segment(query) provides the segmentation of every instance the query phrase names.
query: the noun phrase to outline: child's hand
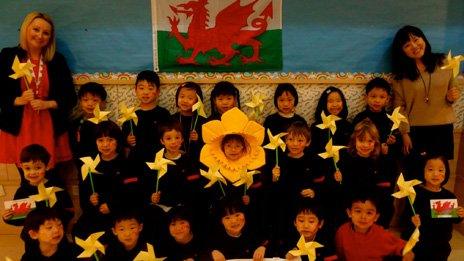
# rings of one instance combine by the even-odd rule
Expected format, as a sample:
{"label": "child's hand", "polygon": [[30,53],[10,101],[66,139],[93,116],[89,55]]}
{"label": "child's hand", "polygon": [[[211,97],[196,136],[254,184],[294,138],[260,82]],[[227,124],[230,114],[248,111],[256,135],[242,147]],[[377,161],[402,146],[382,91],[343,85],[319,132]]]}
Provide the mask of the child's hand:
{"label": "child's hand", "polygon": [[[292,255],[290,252],[291,251],[287,252],[286,256],[285,257],[286,260],[293,260],[297,259],[297,257]],[[296,250],[296,248],[293,249]]]}
{"label": "child's hand", "polygon": [[464,208],[462,207],[458,207],[456,211],[458,216],[461,218],[464,218]]}
{"label": "child's hand", "polygon": [[272,180],[273,182],[277,182],[279,180],[280,174],[280,168],[279,166],[275,166],[272,170]]}
{"label": "child's hand", "polygon": [[415,256],[413,252],[411,251],[410,251],[406,253],[402,258],[403,261],[413,261]]}
{"label": "child's hand", "polygon": [[104,203],[100,205],[99,211],[103,214],[109,214],[110,212],[109,208],[107,204],[108,203]]}
{"label": "child's hand", "polygon": [[403,146],[402,150],[404,155],[408,155],[411,150],[413,147],[412,141],[408,133],[402,134]]}
{"label": "child's hand", "polygon": [[161,192],[162,191],[157,191],[159,192],[153,193],[152,192],[151,199],[152,204],[156,204],[155,205],[159,203],[160,202]]}
{"label": "child's hand", "polygon": [[97,206],[99,203],[99,197],[98,193],[93,193],[90,197],[90,201],[93,206]]}
{"label": "child's hand", "polygon": [[413,216],[412,215],[411,220],[415,227],[419,227],[421,224],[420,215],[417,214]]}
{"label": "child's hand", "polygon": [[225,261],[226,259],[224,255],[219,251],[217,250],[213,250],[212,253],[212,257],[214,261]]}
{"label": "child's hand", "polygon": [[387,143],[382,143],[381,146],[381,153],[384,155],[388,154],[388,150],[389,148]]}
{"label": "child's hand", "polygon": [[253,261],[260,261],[264,260],[266,248],[263,246],[261,246],[257,248],[254,252],[253,257]]}
{"label": "child's hand", "polygon": [[314,190],[310,189],[304,189],[299,193],[304,197],[314,198],[315,197],[315,193]]}
{"label": "child's hand", "polygon": [[136,139],[135,135],[131,134],[130,133],[127,137],[127,142],[131,147],[132,145],[132,147],[136,145]]}
{"label": "child's hand", "polygon": [[8,210],[5,210],[2,216],[2,217],[4,220],[8,220],[12,218],[14,213],[15,212],[11,209],[6,209]]}
{"label": "child's hand", "polygon": [[454,87],[450,89],[447,92],[446,99],[451,103],[452,103],[458,99],[460,95],[460,93],[458,89]]}
{"label": "child's hand", "polygon": [[342,181],[342,174],[340,170],[336,170],[335,174],[334,172],[334,177],[335,181],[340,182]]}
{"label": "child's hand", "polygon": [[193,141],[197,141],[198,139],[198,133],[194,130],[193,129],[190,133],[189,140]]}
{"label": "child's hand", "polygon": [[243,204],[247,206],[248,204],[249,206],[250,201],[250,197],[248,195],[244,195],[243,197],[242,195],[242,200]]}
{"label": "child's hand", "polygon": [[389,135],[386,142],[388,145],[392,145],[392,144],[396,143],[396,137],[393,135]]}
{"label": "child's hand", "polygon": [[27,89],[29,90],[24,91],[21,96],[16,98],[15,101],[15,105],[19,106],[28,104],[30,102],[34,99],[34,94],[32,89]]}

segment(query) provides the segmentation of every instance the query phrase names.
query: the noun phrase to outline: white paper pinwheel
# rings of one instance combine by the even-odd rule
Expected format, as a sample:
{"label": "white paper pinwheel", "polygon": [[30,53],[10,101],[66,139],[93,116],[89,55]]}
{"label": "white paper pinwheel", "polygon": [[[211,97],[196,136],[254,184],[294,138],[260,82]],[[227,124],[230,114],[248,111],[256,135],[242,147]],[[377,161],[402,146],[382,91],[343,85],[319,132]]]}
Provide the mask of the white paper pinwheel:
{"label": "white paper pinwheel", "polygon": [[132,260],[137,261],[161,261],[167,258],[157,258],[155,254],[153,246],[151,244],[147,243],[147,251],[140,251],[137,256]]}
{"label": "white paper pinwheel", "polygon": [[29,196],[31,199],[37,202],[40,201],[46,201],[47,206],[53,207],[54,205],[57,201],[56,192],[62,191],[64,190],[58,187],[48,187],[47,189],[42,181],[38,186],[38,194]]}
{"label": "white paper pinwheel", "polygon": [[263,112],[264,108],[265,105],[263,101],[265,97],[265,96],[259,93],[257,93],[252,96],[252,101],[250,102],[245,103],[245,105],[253,109],[255,117],[256,118],[258,118],[261,113]]}
{"label": "white paper pinwheel", "polygon": [[192,111],[197,111],[197,114],[205,118],[207,117],[204,109],[204,105],[201,99],[197,93],[197,101],[192,107]]}
{"label": "white paper pinwheel", "polygon": [[138,123],[138,118],[135,112],[136,111],[135,107],[128,107],[123,103],[121,103],[119,107],[121,115],[119,119],[117,120],[120,125],[122,125],[124,122],[132,120],[136,126]]}
{"label": "white paper pinwheel", "polygon": [[321,117],[322,123],[315,126],[321,129],[330,129],[330,131],[332,134],[333,135],[336,131],[336,123],[334,123],[342,118],[339,117],[331,114],[328,116],[325,115],[324,111],[321,112]]}
{"label": "white paper pinwheel", "polygon": [[420,234],[418,227],[416,227],[414,231],[411,235],[409,239],[406,243],[406,244],[403,249],[402,254],[403,256],[413,249],[416,244],[419,240]]}
{"label": "white paper pinwheel", "polygon": [[201,169],[200,170],[201,175],[210,180],[209,183],[204,186],[204,188],[206,188],[210,187],[217,182],[220,181],[219,185],[222,181],[223,184],[227,185],[226,179],[223,177],[219,171],[219,167],[217,166],[212,166],[214,167],[210,167],[207,172]]}
{"label": "white paper pinwheel", "polygon": [[93,118],[89,118],[88,120],[95,124],[98,124],[103,121],[107,121],[108,119],[108,113],[109,115],[110,111],[101,111],[99,105],[97,104],[93,112],[94,116]]}
{"label": "white paper pinwheel", "polygon": [[20,63],[18,56],[15,56],[12,67],[11,67],[14,72],[14,73],[9,76],[10,78],[17,79],[22,77],[26,77],[27,83],[30,83],[32,79],[32,70],[34,66],[29,60],[25,63]]}
{"label": "white paper pinwheel", "polygon": [[100,162],[100,157],[98,153],[94,160],[90,157],[81,157],[80,160],[84,163],[81,168],[81,172],[82,180],[84,180],[89,176],[90,178],[90,182],[92,190],[95,193],[94,183],[93,182],[92,173],[97,174],[102,174],[96,170],[96,168]]}
{"label": "white paper pinwheel", "polygon": [[401,122],[405,122],[408,123],[408,121],[406,117],[399,112],[400,108],[401,107],[396,107],[390,116],[388,113],[387,116],[393,123],[391,130],[392,131],[399,128]]}
{"label": "white paper pinwheel", "polygon": [[462,55],[460,55],[452,57],[451,52],[451,50],[450,50],[445,61],[446,61],[446,65],[445,65],[439,68],[444,69],[452,69],[453,71],[453,77],[456,77],[460,72],[460,64],[463,60],[464,62],[464,56]]}
{"label": "white paper pinwheel", "polygon": [[76,244],[83,248],[85,250],[76,258],[88,258],[94,255],[98,261],[98,257],[96,254],[97,251],[99,251],[104,254],[105,254],[105,247],[97,240],[106,232],[97,232],[88,236],[86,240],[85,241],[75,236],[75,240]]}
{"label": "white paper pinwheel", "polygon": [[163,148],[156,153],[154,162],[146,162],[146,163],[151,170],[157,170],[157,172],[156,193],[158,190],[159,182],[160,178],[164,176],[167,172],[168,166],[166,165],[176,165],[175,162],[174,162],[163,157],[164,155],[164,148]]}
{"label": "white paper pinwheel", "polygon": [[346,146],[337,146],[333,145],[332,137],[327,143],[325,147],[326,151],[327,152],[319,153],[318,155],[323,158],[325,159],[329,158],[333,158],[335,164],[336,163],[340,160],[339,151],[341,149],[346,148]]}
{"label": "white paper pinwheel", "polygon": [[407,181],[404,180],[403,174],[400,174],[398,178],[397,183],[399,190],[398,192],[391,194],[396,198],[398,198],[409,197],[411,204],[415,202],[416,193],[414,189],[414,186],[422,183],[422,182],[416,179],[411,180]]}
{"label": "white paper pinwheel", "polygon": [[313,241],[309,242],[305,242],[304,236],[301,236],[297,244],[298,250],[290,250],[289,253],[294,256],[300,256],[307,255],[309,260],[310,261],[315,261],[316,259],[316,248],[320,248],[324,246],[322,245],[317,242]]}
{"label": "white paper pinwheel", "polygon": [[246,169],[240,173],[240,179],[232,185],[239,187],[237,186],[244,185],[248,190],[253,183],[253,175],[260,173],[260,171],[255,170],[251,171],[247,171]]}

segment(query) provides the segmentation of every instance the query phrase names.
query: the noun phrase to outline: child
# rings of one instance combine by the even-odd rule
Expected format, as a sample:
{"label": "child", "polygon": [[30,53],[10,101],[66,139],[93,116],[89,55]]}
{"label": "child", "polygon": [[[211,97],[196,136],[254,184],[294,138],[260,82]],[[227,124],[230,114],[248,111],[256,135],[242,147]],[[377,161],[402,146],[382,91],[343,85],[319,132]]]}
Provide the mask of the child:
{"label": "child", "polygon": [[123,126],[123,133],[126,140],[130,147],[129,158],[137,160],[143,164],[148,161],[153,160],[155,154],[161,147],[160,141],[157,131],[158,125],[170,119],[170,113],[164,108],[157,106],[157,102],[160,92],[160,80],[156,72],[147,70],[138,73],[135,85],[135,94],[140,103],[140,108],[136,112],[138,119],[138,125],[133,125],[132,130],[128,121]]}
{"label": "child", "polygon": [[76,255],[74,255],[72,245],[68,242],[64,236],[64,229],[62,216],[55,209],[45,208],[38,208],[29,213],[25,221],[23,231],[21,234],[21,238],[26,242],[26,249],[21,259],[26,261],[55,260],[74,260]]}
{"label": "child", "polygon": [[[324,221],[322,210],[318,205],[311,202],[301,201],[297,209],[294,219],[294,226],[299,235],[294,237],[289,238],[287,242],[287,246],[283,248],[284,252],[279,255],[281,256],[285,255],[286,260],[294,260],[298,257],[292,255],[289,250],[296,249],[295,246],[301,236],[303,236],[306,242],[316,241],[324,247],[316,249],[316,261],[321,260],[329,261],[330,260],[336,260],[337,256],[335,250],[333,235],[330,235],[329,231],[323,229]],[[307,260],[307,256],[301,256],[301,260]]]}
{"label": "child", "polygon": [[107,93],[103,85],[93,82],[88,82],[81,86],[78,91],[78,96],[79,104],[72,117],[73,118],[71,123],[70,138],[71,147],[78,167],[82,165],[79,159],[81,157],[97,153],[97,150],[95,142],[95,133],[96,125],[87,119],[94,117],[94,108],[98,105],[102,111],[104,109],[107,96]]}
{"label": "child", "polygon": [[292,122],[300,121],[306,123],[303,117],[295,113],[295,108],[298,104],[298,94],[295,88],[292,84],[288,83],[282,83],[277,86],[275,91],[274,98],[274,104],[277,109],[277,112],[266,117],[263,126],[271,131],[271,133],[275,135],[282,132],[285,132]]}
{"label": "child", "polygon": [[[420,224],[419,228],[420,234],[419,242],[415,245],[414,252],[416,255],[416,260],[447,260],[451,251],[451,247],[449,243],[452,237],[453,223],[458,223],[462,221],[464,217],[464,208],[461,206],[454,206],[458,217],[436,218],[432,217],[431,200],[448,199],[456,199],[456,196],[451,192],[442,186],[448,181],[450,175],[448,161],[445,156],[434,154],[429,154],[424,157],[423,171],[423,175],[421,179],[424,183],[420,186],[416,186],[416,198],[414,203],[414,207]],[[411,226],[409,230],[404,235],[409,237],[415,227]],[[407,204],[407,212],[411,216],[412,214],[409,206]]]}
{"label": "child", "polygon": [[[20,155],[20,167],[24,173],[25,182],[21,183],[14,196],[14,199],[25,199],[30,196],[38,194],[38,185],[44,183],[45,187],[64,187],[59,182],[55,181],[53,173],[49,173],[48,164],[50,159],[50,155],[46,149],[42,146],[37,144],[32,144],[22,149]],[[64,190],[62,191],[56,192],[57,201],[52,208],[57,210],[62,216],[64,225],[67,225],[74,215],[74,208],[69,194]],[[19,219],[13,220],[13,210],[6,210],[3,214],[3,220],[9,224],[19,226],[23,225],[25,219]],[[47,208],[46,201],[36,202],[36,208]]]}
{"label": "child", "polygon": [[[180,111],[172,115],[173,118],[178,120],[182,127],[182,136],[186,138],[181,149],[190,155],[194,162],[198,162],[199,160],[200,151],[203,145],[203,142],[201,134],[201,128],[206,119],[198,115],[198,112],[192,112],[192,106],[198,102],[197,95],[203,101],[203,97],[201,87],[197,84],[193,82],[185,82],[179,86],[176,92],[176,105]],[[195,130],[193,128],[195,124]]]}
{"label": "child", "polygon": [[231,83],[227,81],[223,81],[216,83],[211,93],[210,97],[211,103],[211,115],[208,119],[208,121],[213,120],[220,120],[221,115],[225,112],[234,107],[240,108],[240,94],[238,89]]}
{"label": "child", "polygon": [[211,258],[215,261],[222,260],[240,258],[252,258],[255,260],[261,260],[264,258],[266,249],[265,242],[258,239],[256,234],[251,232],[251,227],[247,227],[245,213],[243,209],[243,206],[240,201],[235,201],[230,199],[226,199],[220,204],[218,217],[222,226],[216,231],[215,236],[208,242],[211,242],[210,249]]}
{"label": "child", "polygon": [[[337,254],[340,259],[349,261],[366,260],[383,260],[385,257],[393,255],[400,256],[404,247],[406,242],[401,239],[396,237],[393,233],[385,230],[380,226],[374,223],[378,220],[380,215],[377,202],[374,196],[368,192],[365,191],[361,192],[359,191],[351,195],[351,202],[350,207],[345,210],[351,220],[340,227],[337,232],[335,237],[336,243]],[[414,254],[410,251],[403,256],[403,260],[413,260]]]}

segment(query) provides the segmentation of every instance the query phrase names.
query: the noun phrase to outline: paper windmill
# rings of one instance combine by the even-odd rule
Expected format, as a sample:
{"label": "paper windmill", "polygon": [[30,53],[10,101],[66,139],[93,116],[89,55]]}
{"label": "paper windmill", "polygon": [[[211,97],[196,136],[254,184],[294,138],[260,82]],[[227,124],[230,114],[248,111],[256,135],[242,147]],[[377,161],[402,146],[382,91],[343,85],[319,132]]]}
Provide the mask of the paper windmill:
{"label": "paper windmill", "polygon": [[212,166],[214,167],[210,167],[207,172],[201,169],[200,170],[201,175],[205,177],[209,180],[210,180],[208,184],[203,187],[206,188],[210,187],[215,183],[219,181],[227,185],[226,179],[223,177],[219,171],[219,168],[216,166]]}
{"label": "paper windmill", "polygon": [[192,107],[192,111],[197,111],[197,115],[199,115],[205,118],[207,117],[204,109],[204,105],[201,99],[197,93],[197,101]]}
{"label": "paper windmill", "polygon": [[451,52],[450,50],[449,52],[446,59],[446,65],[445,65],[439,68],[444,69],[452,69],[453,71],[453,77],[456,77],[460,72],[460,64],[463,60],[464,62],[464,57],[463,55],[459,55],[454,57],[452,57]]}
{"label": "paper windmill", "polygon": [[138,118],[135,112],[135,107],[129,107],[129,108],[123,103],[120,104],[120,109],[121,117],[117,120],[120,125],[127,121],[131,121],[132,120],[136,126],[138,123]]}
{"label": "paper windmill", "polygon": [[322,245],[317,242],[313,241],[309,242],[305,242],[304,236],[301,236],[297,244],[298,250],[290,250],[289,253],[294,256],[298,256],[307,255],[309,260],[310,261],[315,261],[316,259],[316,248],[320,248],[324,246]]}
{"label": "paper windmill", "polygon": [[232,185],[239,187],[237,186],[244,185],[248,189],[253,183],[253,175],[258,174],[261,172],[256,170],[251,171],[247,171],[246,169],[240,173],[240,177],[239,181],[236,182]]}
{"label": "paper windmill", "polygon": [[140,251],[137,256],[132,260],[137,261],[161,261],[167,258],[157,258],[155,254],[153,246],[151,244],[147,243],[147,251]]}
{"label": "paper windmill", "polygon": [[398,178],[397,183],[399,190],[398,192],[392,194],[393,197],[399,198],[408,197],[413,213],[415,214],[415,210],[413,206],[414,200],[415,202],[416,193],[414,189],[414,186],[422,183],[422,182],[416,179],[411,180],[409,181],[405,181],[403,176],[401,173]]}
{"label": "paper windmill", "polygon": [[263,100],[265,97],[265,96],[259,93],[252,95],[252,101],[247,103],[245,103],[245,105],[253,109],[255,117],[256,118],[258,118],[261,113],[263,112],[265,104],[264,104]]}
{"label": "paper windmill", "polygon": [[106,232],[98,232],[91,234],[85,241],[75,236],[75,240],[76,244],[83,248],[85,250],[76,258],[86,258],[91,257],[93,254],[98,261],[98,257],[96,253],[98,251],[97,250],[104,254],[105,254],[105,247],[97,240]]}
{"label": "paper windmill", "polygon": [[57,201],[56,194],[54,193],[64,190],[58,187],[48,187],[47,189],[42,181],[38,186],[38,194],[29,196],[31,199],[37,202],[40,201],[46,201],[47,206],[50,205],[52,208]]}
{"label": "paper windmill", "polygon": [[94,117],[89,119],[88,120],[95,124],[98,124],[103,121],[107,121],[108,119],[108,113],[109,115],[110,111],[101,111],[99,105],[97,104],[93,111]]}
{"label": "paper windmill", "polygon": [[391,130],[392,131],[399,128],[399,127],[402,121],[408,123],[408,121],[406,117],[399,112],[400,108],[401,107],[396,107],[391,115],[387,114],[387,116],[393,123]]}
{"label": "paper windmill", "polygon": [[98,153],[97,156],[96,155],[95,160],[90,157],[81,157],[80,160],[84,163],[81,168],[81,172],[82,180],[85,180],[87,176],[90,176],[90,180],[93,193],[95,190],[92,177],[92,173],[98,174],[102,174],[96,170],[96,168],[100,162],[100,157]]}
{"label": "paper windmill", "polygon": [[337,116],[330,114],[332,115],[326,116],[324,112],[323,110],[321,114],[322,123],[315,126],[321,129],[330,129],[330,130],[333,135],[336,131],[336,124],[335,122],[341,119]]}
{"label": "paper windmill", "polygon": [[164,176],[167,172],[167,165],[177,165],[172,161],[164,158],[164,148],[163,148],[156,153],[154,162],[146,162],[146,163],[151,170],[156,170],[158,171],[157,176],[156,191],[158,191],[158,189],[159,179]]}
{"label": "paper windmill", "polygon": [[332,137],[325,146],[326,152],[320,153],[318,155],[323,158],[325,159],[329,158],[333,158],[333,159],[336,164],[339,160],[339,150],[347,147],[345,146],[334,146],[333,144]]}
{"label": "paper windmill", "polygon": [[286,145],[285,143],[281,138],[286,135],[288,134],[283,132],[273,136],[270,130],[268,129],[267,128],[267,133],[269,138],[269,142],[267,145],[263,146],[264,148],[272,150],[276,150],[279,146],[282,150],[283,151],[285,151],[286,147]]}
{"label": "paper windmill", "polygon": [[407,242],[403,249],[402,254],[403,256],[414,248],[414,247],[419,240],[420,234],[418,227],[417,226]]}
{"label": "paper windmill", "polygon": [[26,77],[27,83],[30,83],[32,79],[32,70],[34,66],[29,60],[25,63],[20,63],[19,58],[15,56],[12,67],[11,67],[14,72],[15,73],[11,75],[8,77],[15,79],[21,78],[22,77]]}

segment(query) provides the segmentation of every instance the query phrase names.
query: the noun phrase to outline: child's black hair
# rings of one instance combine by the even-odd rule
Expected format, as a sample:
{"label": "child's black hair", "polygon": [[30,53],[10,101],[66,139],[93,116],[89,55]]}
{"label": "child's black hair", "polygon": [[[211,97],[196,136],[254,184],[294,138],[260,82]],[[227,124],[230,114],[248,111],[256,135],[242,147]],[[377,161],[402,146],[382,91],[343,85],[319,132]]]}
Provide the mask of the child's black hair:
{"label": "child's black hair", "polygon": [[121,130],[117,124],[110,120],[106,120],[108,121],[103,121],[98,124],[95,131],[95,138],[97,139],[103,137],[110,137],[116,139],[117,143],[117,153],[120,154],[123,152],[124,146],[124,142],[123,135]]}
{"label": "child's black hair", "polygon": [[38,144],[32,144],[23,148],[20,153],[20,163],[33,161],[39,161],[45,164],[46,165],[48,165],[51,156],[49,152],[46,149],[46,148]]}
{"label": "child's black hair", "polygon": [[182,127],[179,121],[173,119],[169,119],[171,120],[166,121],[159,125],[158,129],[158,133],[161,140],[163,137],[164,133],[172,130],[176,130],[178,132],[182,135]]}
{"label": "child's black hair", "polygon": [[89,93],[98,97],[103,101],[105,101],[107,97],[107,93],[103,85],[95,82],[87,82],[80,87],[77,94],[79,100],[80,99],[86,94]]}
{"label": "child's black hair", "polygon": [[281,83],[280,85],[279,83],[275,91],[274,98],[274,104],[277,109],[278,107],[278,102],[277,104],[278,99],[284,92],[288,92],[293,96],[294,100],[294,106],[296,107],[298,103],[298,94],[296,88],[290,83]]}
{"label": "child's black hair", "polygon": [[417,176],[420,178],[418,179],[424,182],[423,184],[425,184],[425,169],[426,165],[429,160],[437,159],[442,161],[445,167],[445,177],[442,183],[441,182],[441,186],[445,185],[448,181],[450,176],[450,169],[449,164],[447,158],[443,155],[442,155],[435,153],[428,153],[421,155],[422,160],[421,165],[421,170],[420,168],[421,174]]}
{"label": "child's black hair", "polygon": [[317,203],[313,201],[307,200],[300,200],[297,205],[296,207],[296,211],[294,216],[294,220],[300,214],[309,213],[314,214],[319,220],[320,221],[325,219],[325,214],[322,207]]}
{"label": "child's black hair", "polygon": [[135,86],[136,84],[136,87],[139,82],[144,80],[152,84],[158,89],[160,88],[160,79],[157,73],[153,71],[149,70],[147,70],[140,72],[137,76]]}
{"label": "child's black hair", "polygon": [[392,94],[392,88],[390,84],[384,79],[379,77],[376,77],[372,79],[366,84],[365,91],[366,95],[369,94],[370,91],[375,88],[378,88],[384,90],[390,97]]}
{"label": "child's black hair", "polygon": [[201,87],[197,83],[189,81],[184,83],[183,83],[177,88],[175,96],[175,103],[178,108],[178,100],[180,92],[183,89],[189,89],[194,90],[196,94],[200,97],[201,101],[203,101],[203,96]]}
{"label": "child's black hair", "polygon": [[378,192],[377,192],[372,189],[366,188],[362,188],[364,189],[359,189],[351,194],[349,197],[349,201],[347,207],[349,209],[351,209],[354,203],[359,202],[365,203],[366,201],[370,201],[374,206],[376,208],[376,212],[379,213],[380,206],[379,203],[379,196]]}
{"label": "child's black hair", "polygon": [[125,208],[117,211],[113,213],[112,220],[112,226],[113,228],[120,222],[133,219],[137,221],[137,223],[142,224],[143,224],[143,220],[142,215],[140,211],[130,208]]}
{"label": "child's black hair", "polygon": [[224,151],[225,144],[231,141],[237,141],[241,143],[242,143],[244,151],[248,151],[249,147],[249,145],[245,138],[242,135],[238,134],[226,134],[221,141],[221,150]]}
{"label": "child's black hair", "polygon": [[216,83],[212,91],[210,96],[211,108],[212,116],[216,116],[215,117],[219,116],[219,113],[215,105],[215,100],[218,96],[223,95],[232,95],[235,99],[237,103],[237,107],[240,108],[240,93],[238,89],[231,82],[227,81],[222,81],[217,83]]}
{"label": "child's black hair", "polygon": [[234,198],[230,197],[226,197],[222,199],[219,202],[217,210],[217,216],[220,221],[223,217],[237,213],[244,213],[245,215],[245,208],[241,200]]}
{"label": "child's black hair", "polygon": [[38,231],[41,225],[42,225],[48,220],[58,220],[64,223],[62,215],[56,210],[52,208],[38,208],[34,209],[30,212],[28,214],[25,220],[23,228],[20,236],[22,240],[26,242],[32,240],[29,235],[29,231]]}
{"label": "child's black hair", "polygon": [[337,116],[344,119],[348,116],[348,109],[346,99],[343,93],[340,89],[333,86],[330,86],[324,90],[321,95],[318,102],[315,113],[315,117],[316,121],[314,122],[322,122],[321,115],[321,114],[323,110],[327,117],[330,114],[327,109],[327,105],[328,97],[332,92],[336,92],[340,95],[343,105],[342,111]]}

